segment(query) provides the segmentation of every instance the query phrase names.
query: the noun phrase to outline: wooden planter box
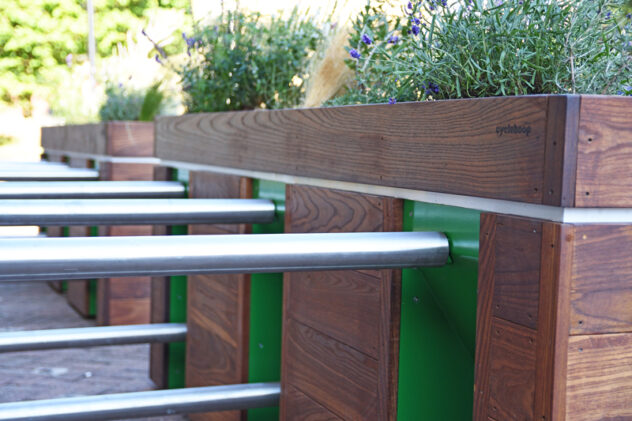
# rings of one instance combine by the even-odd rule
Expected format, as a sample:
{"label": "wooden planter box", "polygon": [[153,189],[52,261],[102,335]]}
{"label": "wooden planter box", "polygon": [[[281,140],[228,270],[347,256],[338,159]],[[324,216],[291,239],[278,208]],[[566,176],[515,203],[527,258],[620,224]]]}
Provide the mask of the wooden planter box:
{"label": "wooden planter box", "polygon": [[[101,180],[123,181],[128,180],[152,180],[154,164],[142,162],[144,159],[153,157],[154,135],[154,123],[122,121],[94,124],[51,127],[42,127],[42,145],[49,161],[65,161],[76,167],[98,167]],[[128,279],[104,279],[96,281],[75,281],[67,283],[67,297],[70,304],[83,316],[96,316],[99,325],[111,325],[145,323],[149,322],[150,294],[150,280],[146,277]],[[152,230],[151,226],[113,226],[99,228],[99,235],[151,235]],[[67,231],[70,236],[83,236],[90,235],[90,228],[82,227],[69,227]],[[49,235],[59,235],[58,230],[48,228]]]}
{"label": "wooden planter box", "polygon": [[[233,178],[272,180],[286,184],[285,232],[437,229],[446,232],[451,241],[452,262],[443,269],[423,271],[370,271],[288,274],[284,276],[281,366],[281,419],[386,419],[571,420],[625,419],[632,417],[632,209],[632,98],[589,96],[533,96],[314,109],[217,113],[158,118],[156,125],[156,156],[172,167],[223,174],[214,189],[236,183]],[[257,349],[248,334],[248,285],[237,282],[218,312],[218,291],[189,282],[189,321],[190,333],[187,343],[187,385],[253,381],[248,355]],[[197,416],[206,419],[239,419],[240,413]],[[475,303],[461,297],[473,290]],[[473,276],[478,285],[463,281]]]}

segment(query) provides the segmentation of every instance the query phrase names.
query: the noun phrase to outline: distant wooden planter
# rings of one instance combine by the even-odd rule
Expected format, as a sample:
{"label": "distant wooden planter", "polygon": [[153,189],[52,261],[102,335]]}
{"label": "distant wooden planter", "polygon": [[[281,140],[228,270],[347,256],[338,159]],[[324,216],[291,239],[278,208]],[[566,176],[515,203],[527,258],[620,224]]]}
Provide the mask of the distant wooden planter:
{"label": "distant wooden planter", "polygon": [[[430,379],[418,377],[429,385],[411,397],[414,404],[403,410],[405,387],[419,387],[401,382],[401,375],[416,365],[432,368],[432,361],[414,355],[439,344],[417,341],[418,350],[398,336],[404,327],[404,306],[425,307],[424,297],[398,294],[402,279],[400,271],[383,271],[379,274],[285,274],[280,419],[322,418],[387,419],[413,419],[457,419],[443,413],[474,390],[473,407],[462,419],[487,420],[573,420],[624,419],[632,417],[632,216],[632,98],[594,96],[533,96],[311,109],[200,114],[159,118],[156,124],[156,156],[168,165],[241,177],[279,181],[287,184],[285,232],[423,229],[425,214],[418,225],[407,225],[406,217],[414,217],[413,209],[398,199],[444,205],[445,222],[456,207],[480,211],[480,250],[462,258],[478,259],[475,376],[466,388],[452,391],[442,372]],[[189,303],[189,329],[198,333],[187,341],[187,377],[189,385],[218,384],[230,377],[243,381],[248,342],[243,335],[247,320],[230,331],[221,328],[222,316],[239,314],[247,304],[236,291],[234,303],[213,316],[214,308],[198,289],[195,303]],[[218,365],[216,373],[196,365],[210,354]],[[452,243],[454,265],[467,244]],[[455,275],[442,279],[443,292],[459,282]],[[439,217],[425,227],[450,232]],[[449,391],[436,399],[425,399],[434,388]],[[367,316],[349,321],[350,307]],[[404,346],[414,356],[403,367]],[[439,348],[432,353],[439,358],[449,350]],[[401,411],[419,411],[406,418]],[[201,311],[209,320],[199,324]],[[454,341],[454,348],[468,346]],[[430,326],[418,325],[417,333]],[[454,323],[445,330],[460,328]]]}
{"label": "distant wooden planter", "polygon": [[[71,167],[89,167],[98,166],[101,180],[123,181],[128,180],[153,180],[154,163],[142,163],[142,158],[153,158],[154,136],[154,125],[150,122],[137,122],[118,121],[96,124],[60,126],[42,128],[42,145],[49,161],[67,161]],[[144,278],[122,279],[115,278],[98,280],[98,288],[94,281],[78,281],[68,282],[67,297],[70,304],[83,316],[96,316],[100,325],[111,325],[145,323],[149,322],[150,294],[150,278]],[[152,231],[151,226],[110,226],[99,228],[99,235],[151,235]],[[69,227],[68,232],[69,236],[83,236],[90,235],[90,229],[83,227]],[[49,228],[49,235],[60,235],[59,230]],[[124,158],[136,158],[128,160]]]}

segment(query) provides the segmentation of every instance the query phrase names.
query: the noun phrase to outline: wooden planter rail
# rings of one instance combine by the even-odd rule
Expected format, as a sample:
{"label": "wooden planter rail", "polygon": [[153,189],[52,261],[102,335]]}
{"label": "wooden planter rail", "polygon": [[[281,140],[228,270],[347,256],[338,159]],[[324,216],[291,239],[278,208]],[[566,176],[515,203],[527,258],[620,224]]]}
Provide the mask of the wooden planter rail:
{"label": "wooden planter rail", "polygon": [[[101,180],[122,181],[133,181],[153,180],[153,172],[156,160],[153,156],[154,140],[153,123],[133,122],[109,122],[97,124],[75,125],[42,128],[42,143],[47,159],[53,162],[65,161],[72,167],[98,167]],[[141,277],[131,280],[107,279],[68,283],[67,288],[67,297],[70,304],[83,316],[96,316],[99,325],[139,324],[148,323],[150,319],[150,278]],[[98,235],[151,235],[152,226],[103,226],[98,228]],[[71,236],[97,235],[97,227],[90,228],[82,227],[48,227],[47,232],[48,236],[59,236],[65,234]]]}
{"label": "wooden planter rail", "polygon": [[[632,417],[632,198],[632,98],[583,96],[536,96],[312,109],[199,114],[161,118],[156,121],[156,155],[167,166],[188,170],[193,197],[256,197],[259,183],[286,183],[284,232],[390,231],[418,229],[423,225],[446,232],[452,243],[454,266],[445,272],[409,272],[396,270],[284,274],[280,367],[282,419],[380,419],[571,420],[626,419]],[[229,275],[222,277],[201,276],[189,285],[186,385],[243,383],[261,375],[253,355],[268,350],[268,342],[257,340],[254,283],[247,275]],[[462,241],[453,216],[466,209],[475,213],[480,253],[475,240]],[[251,226],[210,228],[202,233],[251,232]],[[200,416],[193,419],[240,419],[240,412]],[[468,299],[455,306],[466,289],[478,291],[476,304]],[[456,412],[460,401],[466,402],[466,412]],[[478,286],[463,281],[478,276]],[[441,355],[455,356],[449,365]],[[250,411],[252,419],[266,416]]]}

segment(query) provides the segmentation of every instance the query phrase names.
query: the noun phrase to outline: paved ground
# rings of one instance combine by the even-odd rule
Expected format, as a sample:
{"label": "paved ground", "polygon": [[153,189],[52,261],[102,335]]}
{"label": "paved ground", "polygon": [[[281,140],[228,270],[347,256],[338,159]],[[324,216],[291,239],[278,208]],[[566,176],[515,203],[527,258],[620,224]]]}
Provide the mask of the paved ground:
{"label": "paved ground", "polygon": [[[9,402],[66,397],[150,390],[155,388],[148,376],[149,345],[128,345],[126,346],[98,347],[79,349],[25,352],[0,354],[0,402]],[[94,322],[83,319],[68,306],[64,297],[56,293],[44,283],[12,284],[2,283],[0,287],[0,331],[26,330],[93,326]],[[153,417],[151,420],[175,421],[186,420],[186,416]]]}

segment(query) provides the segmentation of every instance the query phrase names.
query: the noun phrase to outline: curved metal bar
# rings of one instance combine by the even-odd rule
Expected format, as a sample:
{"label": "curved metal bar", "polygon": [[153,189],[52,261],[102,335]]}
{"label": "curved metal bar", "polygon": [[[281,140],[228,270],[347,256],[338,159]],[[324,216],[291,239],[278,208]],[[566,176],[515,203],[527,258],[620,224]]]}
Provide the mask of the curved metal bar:
{"label": "curved metal bar", "polygon": [[0,421],[73,421],[122,419],[202,412],[249,409],[254,408],[277,406],[279,401],[281,388],[279,383],[254,383],[244,384],[165,390],[68,398],[0,404]]}
{"label": "curved metal bar", "polygon": [[101,199],[116,198],[120,199],[135,198],[180,198],[184,197],[186,190],[183,184],[179,182],[163,181],[96,181],[88,182],[76,181],[22,182],[15,181],[0,183],[0,199]]}
{"label": "curved metal bar", "polygon": [[129,276],[164,276],[211,273],[243,273],[394,268],[444,265],[449,255],[448,239],[440,232],[379,232],[373,233],[275,234],[247,235],[222,235],[119,237],[0,239],[0,281],[57,280],[102,278]]}
{"label": "curved metal bar", "polygon": [[101,225],[142,225],[149,224],[164,225],[237,223],[270,223],[274,221],[276,207],[272,201],[260,199],[128,199],[124,200],[112,199],[87,199],[85,200],[10,200],[0,201],[0,226],[13,226],[36,225],[44,226]]}
{"label": "curved metal bar", "polygon": [[0,353],[7,352],[57,349],[116,345],[133,344],[179,342],[186,340],[187,328],[186,324],[170,323],[157,324],[95,327],[7,332],[0,333]]}

